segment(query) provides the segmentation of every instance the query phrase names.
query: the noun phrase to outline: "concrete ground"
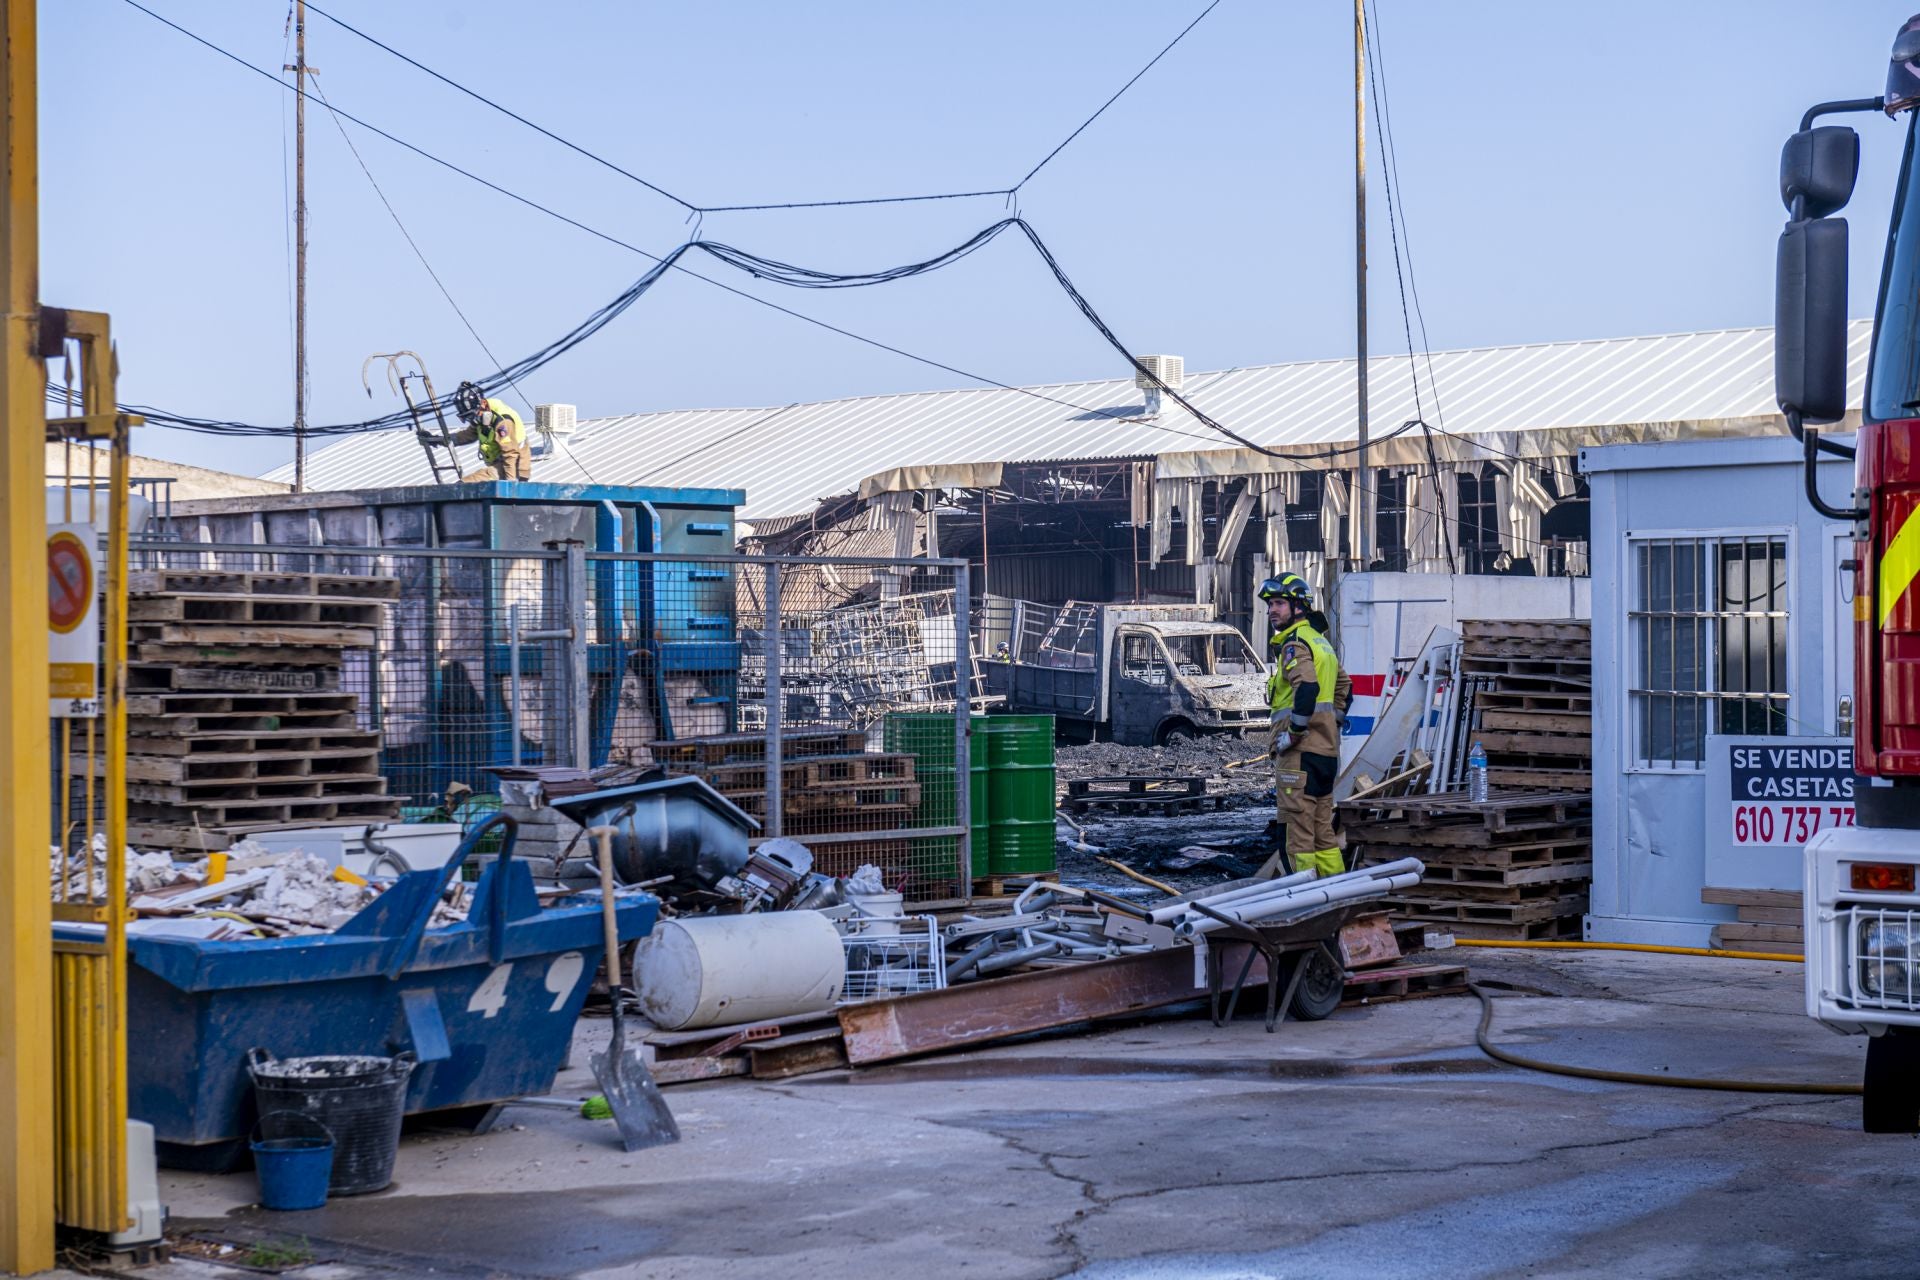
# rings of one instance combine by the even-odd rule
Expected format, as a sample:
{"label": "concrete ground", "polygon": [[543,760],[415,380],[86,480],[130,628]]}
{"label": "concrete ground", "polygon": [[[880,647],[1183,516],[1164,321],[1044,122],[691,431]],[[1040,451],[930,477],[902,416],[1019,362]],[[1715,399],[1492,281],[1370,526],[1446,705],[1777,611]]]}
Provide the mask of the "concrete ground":
{"label": "concrete ground", "polygon": [[[1171,1017],[875,1069],[763,1084],[737,1079],[668,1090],[685,1135],[680,1145],[629,1155],[614,1147],[610,1124],[519,1106],[487,1137],[408,1137],[392,1190],[296,1215],[252,1209],[253,1177],[164,1175],[175,1228],[205,1238],[306,1248],[318,1261],[297,1274],[319,1278],[407,1275],[571,1277],[975,1277],[986,1280],[1308,1277],[1707,1276],[1913,1274],[1920,1145],[1858,1131],[1858,1099],[1650,1088],[1565,1078],[1499,1066],[1473,1048],[1478,1002],[1461,996],[1346,1010],[1319,1024],[1284,1024],[1270,1037],[1254,1019],[1215,1029],[1202,1017]],[[1500,998],[1495,1038],[1523,1053],[1579,1064],[1688,1075],[1856,1083],[1864,1049],[1803,1017],[1797,965],[1605,952],[1500,952],[1475,949],[1432,958],[1469,960],[1477,978],[1543,994]],[[218,1264],[177,1262],[144,1274],[198,1278],[254,1274]],[[556,1093],[590,1091],[585,1071],[569,1071]]]}

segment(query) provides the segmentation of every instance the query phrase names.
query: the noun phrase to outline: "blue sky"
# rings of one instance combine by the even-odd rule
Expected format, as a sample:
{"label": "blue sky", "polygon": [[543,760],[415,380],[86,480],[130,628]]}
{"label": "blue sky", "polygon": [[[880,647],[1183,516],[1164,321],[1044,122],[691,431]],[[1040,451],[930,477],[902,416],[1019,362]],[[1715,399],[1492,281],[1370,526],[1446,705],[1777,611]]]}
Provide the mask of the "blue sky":
{"label": "blue sky", "polygon": [[[1429,336],[1436,349],[1770,323],[1779,144],[1811,101],[1876,94],[1905,4],[1630,0],[1601,5],[1377,0],[1399,172]],[[705,205],[1004,187],[1033,165],[1204,6],[1195,0],[681,3],[330,0],[329,11],[633,171]],[[1352,353],[1351,5],[1225,0],[1188,38],[1024,189],[1018,203],[1095,305],[1135,351],[1180,353],[1192,371]],[[293,98],[116,0],[68,0],[41,6],[43,294],[49,303],[111,311],[120,348],[123,398],[201,415],[284,423],[292,416],[288,200]],[[750,405],[968,384],[681,277],[668,279],[595,340],[525,381],[528,398],[574,402],[585,416],[679,407]],[[419,350],[442,387],[493,368],[435,289],[322,110],[308,108],[311,418],[353,421],[398,405],[360,390],[360,364],[372,351]],[[488,346],[510,361],[556,337],[646,269],[646,261],[470,183],[346,124],[374,176]],[[781,305],[1012,384],[1120,375],[1118,359],[1074,312],[1021,240],[1010,236],[944,273],[858,292],[793,291],[701,266]],[[476,104],[314,15],[307,52],[331,101],[435,153],[634,244],[665,251],[691,232],[684,210]],[[705,216],[703,235],[807,266],[863,270],[931,256],[1007,213],[1003,199]],[[286,62],[283,0],[145,0],[152,7],[263,68]],[[1852,207],[1855,314],[1869,310],[1901,137],[1885,118],[1863,117],[1863,177]],[[147,429],[137,450],[237,471],[261,472],[291,458],[288,441],[232,441]],[[1371,113],[1373,345],[1404,350]]]}

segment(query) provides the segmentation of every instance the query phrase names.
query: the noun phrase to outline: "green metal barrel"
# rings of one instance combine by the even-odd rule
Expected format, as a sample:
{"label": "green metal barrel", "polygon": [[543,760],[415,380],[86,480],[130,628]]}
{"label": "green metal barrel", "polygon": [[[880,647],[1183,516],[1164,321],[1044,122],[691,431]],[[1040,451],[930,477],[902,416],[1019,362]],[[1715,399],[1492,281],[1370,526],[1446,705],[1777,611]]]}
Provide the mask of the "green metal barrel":
{"label": "green metal barrel", "polygon": [[[918,826],[952,826],[957,820],[955,717],[929,713],[893,713],[886,716],[883,726],[883,748],[887,753],[910,754],[915,758],[915,777],[921,788]],[[987,876],[989,839],[986,740],[982,730],[986,718],[977,715],[971,720],[969,781],[972,861],[971,876]],[[913,841],[911,850],[914,870],[927,880],[953,879],[957,840],[950,836]]]}
{"label": "green metal barrel", "polygon": [[1054,718],[1050,716],[994,716],[986,721],[986,743],[989,870],[992,875],[1042,874],[1056,869]]}

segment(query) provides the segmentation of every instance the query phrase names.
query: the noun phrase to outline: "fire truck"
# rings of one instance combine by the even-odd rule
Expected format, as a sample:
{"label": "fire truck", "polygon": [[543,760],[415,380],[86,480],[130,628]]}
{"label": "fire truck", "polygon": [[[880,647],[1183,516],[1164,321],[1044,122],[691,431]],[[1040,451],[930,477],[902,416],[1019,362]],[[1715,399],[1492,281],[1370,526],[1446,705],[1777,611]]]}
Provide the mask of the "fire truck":
{"label": "fire truck", "polygon": [[[1807,499],[1821,514],[1853,525],[1854,602],[1856,825],[1822,831],[1804,850],[1805,999],[1808,1014],[1839,1033],[1867,1035],[1862,1128],[1874,1132],[1920,1132],[1920,763],[1920,156],[1915,153],[1920,101],[1920,15],[1896,33],[1883,97],[1817,103],[1782,149],[1781,192],[1790,216],[1778,243],[1776,267],[1776,391],[1790,429],[1805,449]],[[1852,114],[1907,116],[1905,149],[1879,286],[1862,420],[1852,445],[1822,436],[1817,424],[1838,422],[1847,411],[1847,222],[1836,215],[1852,195],[1859,162],[1859,135],[1845,124],[1820,122]],[[1816,463],[1823,453],[1855,460],[1855,487],[1851,495],[1823,495],[1816,484]]]}

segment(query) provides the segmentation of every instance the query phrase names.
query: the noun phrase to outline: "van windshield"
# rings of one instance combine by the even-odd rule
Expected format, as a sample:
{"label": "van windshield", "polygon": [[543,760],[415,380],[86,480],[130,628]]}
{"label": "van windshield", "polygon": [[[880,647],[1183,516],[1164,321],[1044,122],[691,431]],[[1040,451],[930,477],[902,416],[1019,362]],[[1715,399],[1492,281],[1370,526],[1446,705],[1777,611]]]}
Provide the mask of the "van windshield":
{"label": "van windshield", "polygon": [[1261,668],[1246,639],[1237,632],[1226,633],[1172,636],[1163,637],[1165,645],[1176,671],[1185,676],[1258,674]]}

